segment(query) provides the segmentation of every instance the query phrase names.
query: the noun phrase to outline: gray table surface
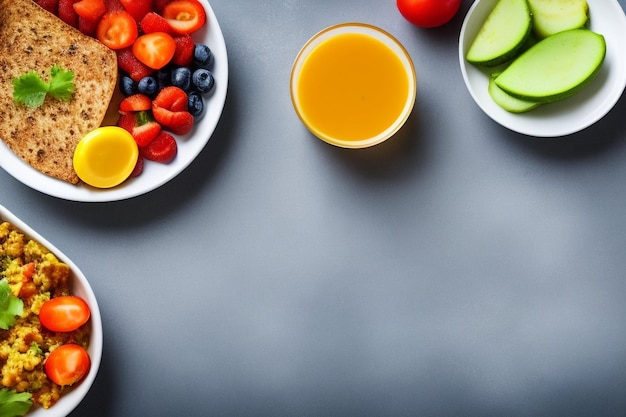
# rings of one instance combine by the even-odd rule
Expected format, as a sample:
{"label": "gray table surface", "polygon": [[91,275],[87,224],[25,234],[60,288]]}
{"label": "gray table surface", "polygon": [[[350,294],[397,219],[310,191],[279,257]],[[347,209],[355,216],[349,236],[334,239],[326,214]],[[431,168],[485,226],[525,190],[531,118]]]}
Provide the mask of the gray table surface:
{"label": "gray table surface", "polygon": [[[230,85],[224,112],[214,136],[193,164],[164,187],[134,199],[111,203],[75,203],[43,195],[0,171],[0,201],[74,260],[90,280],[100,304],[105,334],[102,366],[92,390],[71,416],[241,416],[331,416],[626,416],[626,192],[625,100],[593,127],[563,139],[539,139],[520,135],[501,127],[481,112],[464,87],[457,56],[458,33],[471,1],[464,0],[458,15],[445,27],[429,30],[414,28],[399,15],[392,0],[277,0],[212,0],[229,51]],[[405,128],[387,143],[362,151],[337,149],[312,137],[296,117],[289,98],[288,83],[291,64],[303,42],[322,28],[345,20],[375,24],[396,36],[409,51],[417,69],[419,88],[415,110]]]}

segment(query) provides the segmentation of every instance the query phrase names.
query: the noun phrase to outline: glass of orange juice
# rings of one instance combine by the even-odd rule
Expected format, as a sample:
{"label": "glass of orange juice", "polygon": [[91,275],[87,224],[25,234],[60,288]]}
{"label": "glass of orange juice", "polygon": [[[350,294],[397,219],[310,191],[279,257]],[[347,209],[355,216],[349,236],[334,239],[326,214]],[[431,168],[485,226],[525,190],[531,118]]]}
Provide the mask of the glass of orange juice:
{"label": "glass of orange juice", "polygon": [[399,130],[407,120],[414,106],[417,86],[415,68],[407,51],[393,36],[379,28],[364,23],[346,23],[329,27],[316,34],[305,44],[297,56],[292,68],[290,84],[291,98],[297,115],[308,129],[317,137],[331,144],[346,148],[364,148],[383,142]]}

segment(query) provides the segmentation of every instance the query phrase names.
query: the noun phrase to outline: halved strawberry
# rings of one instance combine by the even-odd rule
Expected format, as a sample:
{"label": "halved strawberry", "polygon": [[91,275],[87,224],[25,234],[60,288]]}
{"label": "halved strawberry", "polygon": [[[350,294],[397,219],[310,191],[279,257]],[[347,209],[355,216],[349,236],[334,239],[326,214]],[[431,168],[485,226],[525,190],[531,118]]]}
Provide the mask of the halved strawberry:
{"label": "halved strawberry", "polygon": [[177,154],[177,144],[175,138],[169,133],[162,131],[151,143],[146,146],[139,148],[140,154],[143,157],[149,160],[164,163],[168,163],[172,161]]}
{"label": "halved strawberry", "polygon": [[154,70],[150,68],[138,60],[133,53],[131,46],[127,48],[121,49],[116,51],[117,55],[118,64],[119,68],[126,72],[133,80],[137,82],[146,76],[152,74]]}
{"label": "halved strawberry", "polygon": [[182,35],[174,37],[176,48],[174,55],[171,62],[178,66],[188,66],[192,64],[194,53],[195,44],[193,40],[190,35]]}
{"label": "halved strawberry", "polygon": [[95,37],[97,28],[99,21],[98,19],[94,20],[89,20],[79,16],[78,19],[78,29],[84,34],[90,36]]}
{"label": "halved strawberry", "polygon": [[125,9],[120,0],[104,0],[105,5],[106,9],[107,12],[116,11],[120,11],[125,10]]}
{"label": "halved strawberry", "polygon": [[163,11],[166,5],[170,3],[175,0],[154,0],[154,9],[157,13],[161,14]]}
{"label": "halved strawberry", "polygon": [[143,32],[147,34],[157,32],[162,32],[170,34],[174,33],[172,29],[167,20],[160,15],[154,12],[148,12],[142,19],[139,24]]}
{"label": "halved strawberry", "polygon": [[129,177],[136,177],[140,175],[143,171],[144,165],[144,158],[140,155],[137,159],[136,165],[135,166]]}
{"label": "halved strawberry", "polygon": [[73,4],[78,2],[80,0],[59,0],[57,14],[60,19],[69,25],[78,28],[78,15],[74,9]]}
{"label": "halved strawberry", "polygon": [[83,18],[89,21],[96,21],[102,17],[106,11],[104,0],[81,0],[73,4],[73,7],[78,16]]}
{"label": "halved strawberry", "polygon": [[59,0],[36,0],[36,3],[41,7],[51,13],[57,15],[58,6]]}
{"label": "halved strawberry", "polygon": [[118,126],[128,131],[133,137],[139,147],[146,146],[156,138],[162,130],[161,125],[151,118],[149,112],[145,111],[135,112],[121,113],[118,122]]}
{"label": "halved strawberry", "polygon": [[178,34],[188,34],[196,31],[204,25],[206,21],[206,15],[203,5],[197,0],[173,0],[164,6],[162,15],[168,22],[174,31]]}
{"label": "halved strawberry", "polygon": [[152,112],[155,119],[163,128],[177,135],[184,135],[190,131],[194,124],[194,118],[189,111],[172,111],[162,107],[155,106],[153,105]]}
{"label": "halved strawberry", "polygon": [[119,110],[123,112],[134,112],[150,110],[152,106],[152,102],[149,97],[143,94],[134,94],[123,99],[119,106]]}
{"label": "halved strawberry", "polygon": [[137,22],[141,21],[145,15],[153,10],[153,0],[120,0],[123,6],[130,15],[134,17]]}

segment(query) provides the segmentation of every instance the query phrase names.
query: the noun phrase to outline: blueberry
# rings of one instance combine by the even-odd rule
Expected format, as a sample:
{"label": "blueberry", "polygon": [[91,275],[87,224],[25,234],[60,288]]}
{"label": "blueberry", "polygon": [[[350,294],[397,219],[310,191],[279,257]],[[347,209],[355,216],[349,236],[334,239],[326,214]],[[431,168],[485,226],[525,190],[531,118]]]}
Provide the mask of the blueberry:
{"label": "blueberry", "polygon": [[159,91],[160,90],[165,87],[171,85],[171,70],[170,68],[166,66],[157,71],[156,76],[158,87]]}
{"label": "blueberry", "polygon": [[156,96],[157,90],[158,92],[158,87],[157,82],[155,78],[151,76],[146,76],[139,81],[137,86],[138,92],[147,96],[152,97]]}
{"label": "blueberry", "polygon": [[125,96],[129,96],[137,93],[137,84],[133,79],[126,75],[123,75],[120,80],[120,89],[123,95]]}
{"label": "blueberry", "polygon": [[199,92],[204,93],[208,93],[214,87],[215,83],[214,77],[210,71],[206,69],[201,68],[194,71],[192,77],[192,81],[193,85]]}
{"label": "blueberry", "polygon": [[187,67],[179,67],[172,70],[171,75],[171,84],[184,90],[185,91],[189,91],[191,84],[191,70]]}
{"label": "blueberry", "polygon": [[196,44],[194,47],[194,62],[198,67],[202,68],[209,69],[213,66],[214,60],[214,56],[211,50],[207,45],[201,44]]}
{"label": "blueberry", "polygon": [[188,94],[188,110],[194,117],[198,117],[203,114],[204,108],[204,104],[202,96],[197,92],[193,91]]}

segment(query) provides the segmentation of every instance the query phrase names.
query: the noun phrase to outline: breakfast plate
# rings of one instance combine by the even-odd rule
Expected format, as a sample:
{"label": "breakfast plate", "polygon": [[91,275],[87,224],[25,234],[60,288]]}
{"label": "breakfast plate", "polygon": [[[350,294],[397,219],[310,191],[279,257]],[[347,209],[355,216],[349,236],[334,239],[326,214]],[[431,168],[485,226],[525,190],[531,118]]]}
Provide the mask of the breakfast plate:
{"label": "breakfast plate", "polygon": [[98,304],[92,289],[87,279],[74,262],[38,233],[6,208],[0,205],[0,223],[6,221],[30,239],[34,240],[43,246],[50,252],[55,255],[58,260],[68,265],[71,271],[71,289],[72,294],[80,297],[87,302],[90,312],[89,324],[90,330],[89,345],[87,349],[91,364],[88,372],[81,381],[73,385],[72,389],[63,394],[56,404],[46,410],[40,407],[34,408],[25,415],[29,417],[64,417],[70,414],[86,396],[94,382],[100,367],[103,345],[103,333],[101,316]]}
{"label": "breakfast plate", "polygon": [[476,103],[490,118],[508,129],[531,136],[540,137],[561,137],[580,131],[592,125],[608,113],[620,98],[626,86],[626,55],[623,51],[623,47],[626,43],[626,16],[617,0],[587,0],[589,8],[589,29],[604,36],[606,43],[606,56],[601,70],[593,82],[576,95],[561,101],[544,105],[525,113],[510,113],[500,107],[493,101],[488,92],[489,74],[466,61],[465,56],[470,45],[486,18],[499,0],[476,0],[470,8],[462,25],[459,41],[459,58],[462,75],[469,92]]}
{"label": "breakfast plate", "polygon": [[208,22],[202,28],[193,34],[194,42],[208,45],[216,60],[212,71],[215,81],[214,90],[206,97],[204,114],[197,120],[192,130],[184,136],[176,136],[178,147],[178,153],[175,159],[168,164],[146,161],[143,172],[137,177],[128,179],[117,187],[104,189],[94,188],[85,184],[73,185],[41,173],[24,162],[9,149],[4,142],[0,141],[0,166],[11,175],[24,184],[47,195],[72,201],[85,202],[105,202],[123,200],[147,193],[163,185],[175,177],[191,164],[208,142],[217,126],[222,113],[226,98],[228,83],[228,60],[224,38],[216,17],[208,1],[200,0],[205,9]]}

